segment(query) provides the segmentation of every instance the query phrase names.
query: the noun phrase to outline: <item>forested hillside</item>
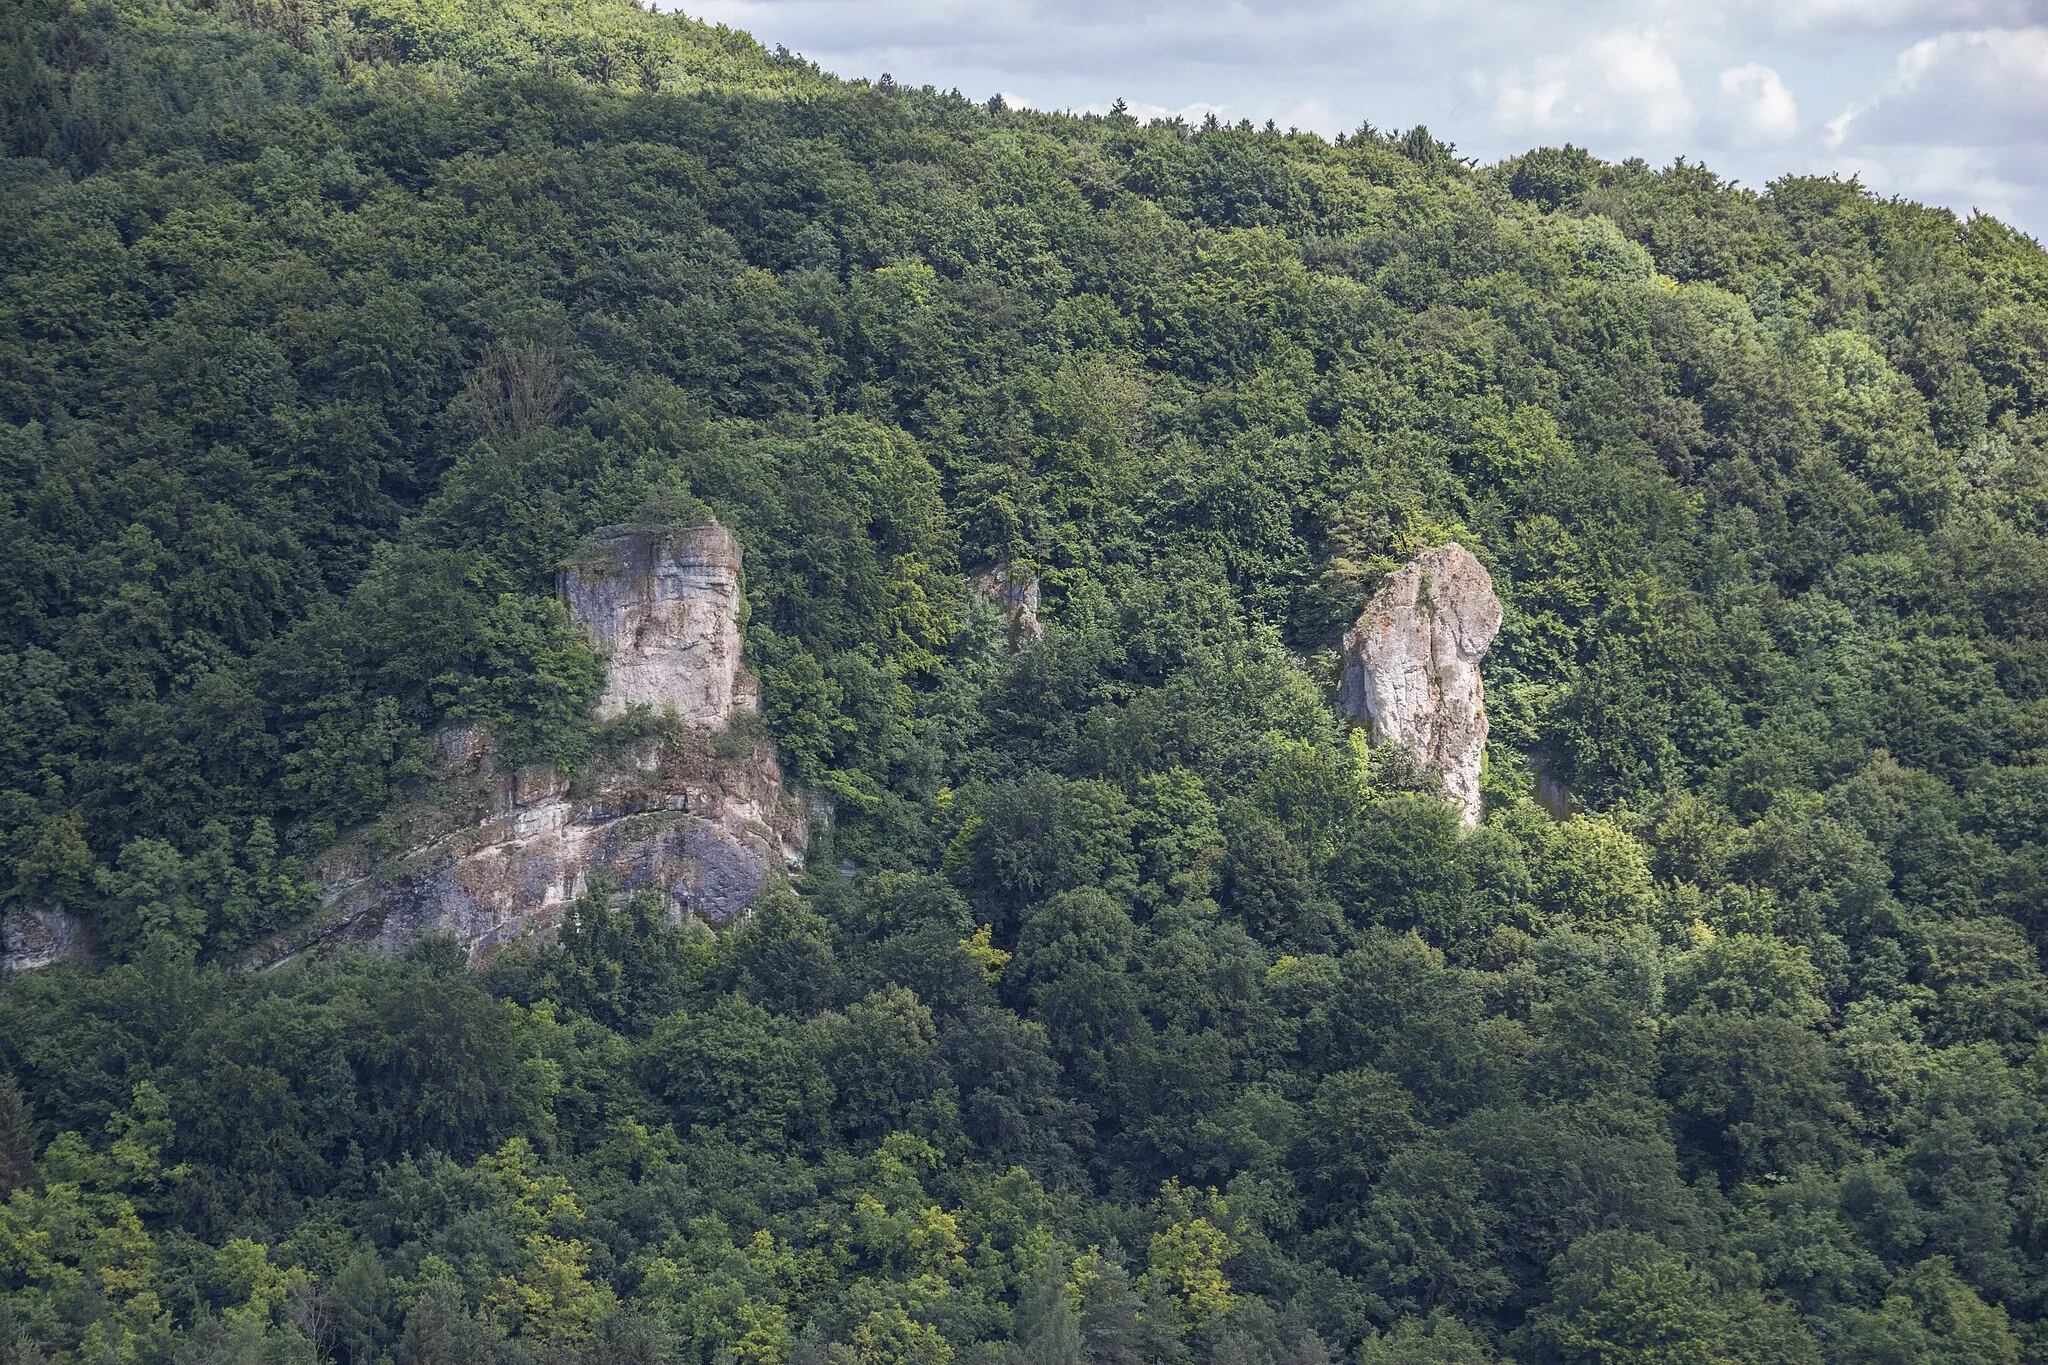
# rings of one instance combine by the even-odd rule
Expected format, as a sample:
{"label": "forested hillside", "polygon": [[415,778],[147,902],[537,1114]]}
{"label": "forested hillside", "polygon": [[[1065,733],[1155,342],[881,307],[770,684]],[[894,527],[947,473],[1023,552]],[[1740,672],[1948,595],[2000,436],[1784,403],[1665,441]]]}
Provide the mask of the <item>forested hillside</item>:
{"label": "forested hillside", "polygon": [[[2048,256],[2011,229],[1809,178],[1738,189],[1695,164],[1606,163],[1569,146],[1475,167],[1422,129],[1348,136],[1033,113],[889,83],[843,82],[747,38],[608,0],[8,0],[0,38],[0,901],[81,915],[97,961],[17,974],[0,988],[0,1362],[680,1362],[755,1365],[1518,1362],[2048,1362]],[[558,940],[467,970],[452,944],[248,973],[248,946],[312,912],[311,858],[418,786],[437,727],[484,724],[506,760],[588,764],[619,736],[591,719],[600,665],[553,595],[556,570],[593,527],[710,512],[741,541],[762,719],[791,778],[835,808],[800,877],[719,933],[598,887]],[[1454,539],[1485,562],[1508,610],[1487,661],[1487,818],[1467,834],[1410,757],[1352,734],[1333,709],[1339,637],[1380,582],[1416,551]],[[970,580],[995,565],[1042,581],[1044,640],[1012,639]]]}

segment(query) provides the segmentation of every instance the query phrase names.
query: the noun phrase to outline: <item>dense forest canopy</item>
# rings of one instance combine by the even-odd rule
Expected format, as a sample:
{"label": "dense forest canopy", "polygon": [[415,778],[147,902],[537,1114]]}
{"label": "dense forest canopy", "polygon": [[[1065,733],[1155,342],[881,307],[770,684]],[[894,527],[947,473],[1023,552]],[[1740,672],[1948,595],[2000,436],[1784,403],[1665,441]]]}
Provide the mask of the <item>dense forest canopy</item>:
{"label": "dense forest canopy", "polygon": [[[1694,164],[1607,163],[1570,146],[1476,167],[1423,129],[1347,136],[1011,110],[935,90],[838,80],[745,37],[610,0],[9,0],[0,37],[0,900],[82,915],[100,962],[17,974],[0,993],[0,1360],[740,1363],[2048,1362],[2048,256],[2012,229],[1809,177],[1745,190]],[[800,879],[718,934],[600,885],[557,940],[468,971],[452,945],[249,973],[247,948],[313,908],[310,859],[418,785],[438,726],[482,723],[508,760],[587,764],[617,738],[589,717],[602,669],[553,596],[554,574],[583,535],[652,510],[730,525],[746,550],[747,647],[783,766],[837,812]],[[1331,709],[1338,637],[1380,581],[1415,551],[1453,539],[1490,567],[1508,616],[1488,657],[1487,819],[1465,834],[1414,761],[1352,734]],[[969,579],[994,564],[1041,579],[1045,639],[1011,640]]]}

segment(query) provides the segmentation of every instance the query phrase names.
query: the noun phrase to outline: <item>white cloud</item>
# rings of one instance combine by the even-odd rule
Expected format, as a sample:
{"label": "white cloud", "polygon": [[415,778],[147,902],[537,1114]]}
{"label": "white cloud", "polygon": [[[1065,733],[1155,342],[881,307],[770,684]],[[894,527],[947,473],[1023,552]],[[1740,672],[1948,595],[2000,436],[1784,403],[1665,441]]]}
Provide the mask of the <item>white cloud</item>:
{"label": "white cloud", "polygon": [[2039,0],[1760,0],[1757,15],[1777,31],[1811,34],[1837,40],[1871,33],[1910,29],[1974,26],[2024,25],[2039,14]]}
{"label": "white cloud", "polygon": [[2010,220],[2021,216],[2017,211],[2029,198],[2031,187],[2009,175],[2005,158],[1987,149],[1949,145],[1875,147],[1866,154],[1839,157],[1832,165],[1841,174],[1858,176],[1864,183],[1911,198],[1953,205],[1960,211],[1979,210]]}
{"label": "white cloud", "polygon": [[1893,191],[2017,219],[2038,233],[2041,202],[2048,197],[2048,151],[2040,134],[2048,125],[2048,25],[2027,28],[1952,31],[1919,40],[1898,53],[1887,76],[1852,101],[1827,123],[1826,142],[1838,167],[1862,174],[1868,183]]}
{"label": "white cloud", "polygon": [[[1139,101],[1126,101],[1126,112],[1141,123],[1157,119],[1180,119],[1192,125],[1199,125],[1212,113],[1221,121],[1234,121],[1237,116],[1230,106],[1199,101],[1175,107],[1171,107]],[[1093,103],[1083,107],[1081,112],[1102,114],[1109,113],[1114,101]]]}
{"label": "white cloud", "polygon": [[1995,210],[2039,235],[2048,225],[2048,0],[1316,0],[681,0],[689,12],[791,47],[840,74],[957,88],[977,99],[1015,90],[1037,108],[1105,109],[1121,96],[1135,115],[1278,122],[1332,134],[1367,121],[1386,129],[1426,122],[1437,135],[1486,160],[1569,138],[1610,159],[1639,154],[1659,165],[1680,154],[1755,186],[1787,173],[1858,172],[1876,190]]}
{"label": "white cloud", "polygon": [[1944,131],[1963,128],[1984,137],[2037,142],[2048,123],[2048,25],[2018,29],[1991,29],[1945,32],[1915,43],[1899,54],[1887,79],[1851,104],[1827,124],[1830,146],[1840,146],[1852,137],[1920,141],[1936,126]]}
{"label": "white cloud", "polygon": [[1651,30],[1623,29],[1597,34],[1571,53],[1539,57],[1530,67],[1500,83],[1494,103],[1494,121],[1505,129],[1542,135],[1573,134],[1583,137],[1606,134],[1663,136],[1682,131],[1691,126],[1694,110],[1683,75],[1661,36]]}
{"label": "white cloud", "polygon": [[1718,79],[1721,120],[1733,142],[1742,146],[1785,144],[1795,138],[1801,130],[1797,102],[1775,68],[1753,62],[1722,70]]}

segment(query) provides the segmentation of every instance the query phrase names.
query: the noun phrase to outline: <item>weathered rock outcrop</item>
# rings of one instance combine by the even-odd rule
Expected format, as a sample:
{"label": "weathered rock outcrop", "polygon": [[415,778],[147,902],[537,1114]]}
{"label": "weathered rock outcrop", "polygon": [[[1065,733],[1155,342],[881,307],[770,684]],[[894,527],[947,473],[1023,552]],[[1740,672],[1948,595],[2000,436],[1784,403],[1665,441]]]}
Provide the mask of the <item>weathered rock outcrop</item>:
{"label": "weathered rock outcrop", "polygon": [[1013,641],[1036,641],[1043,638],[1044,629],[1038,617],[1040,586],[1038,577],[1025,568],[1006,562],[973,576],[972,582],[975,590],[995,604],[1001,611]]}
{"label": "weathered rock outcrop", "polygon": [[739,551],[724,527],[706,526],[675,532],[626,530],[602,533],[560,583],[573,615],[607,654],[611,673],[599,713],[613,718],[640,704],[679,723],[597,761],[570,780],[543,766],[503,772],[477,730],[450,730],[440,737],[437,771],[417,799],[343,842],[321,860],[322,910],[311,922],[273,938],[254,958],[267,965],[328,946],[355,943],[394,949],[428,934],[453,934],[479,960],[505,941],[549,931],[599,872],[609,872],[625,890],[657,890],[676,912],[720,923],[741,913],[779,868],[798,866],[808,834],[808,812],[785,791],[772,744],[758,731],[756,683],[740,659]]}
{"label": "weathered rock outcrop", "polygon": [[322,947],[364,943],[393,951],[430,934],[450,934],[468,946],[474,961],[514,938],[550,931],[599,871],[609,872],[624,890],[656,890],[678,912],[721,923],[743,912],[777,869],[799,864],[807,832],[805,812],[785,794],[770,744],[686,731],[644,741],[568,780],[545,766],[498,772],[481,735],[464,729],[444,735],[440,768],[424,796],[338,846],[319,862],[323,908],[310,922],[276,937],[256,957],[267,965]]}
{"label": "weathered rock outcrop", "polygon": [[610,663],[607,684],[597,706],[601,718],[617,718],[638,704],[702,729],[721,729],[735,713],[755,711],[758,699],[754,680],[742,663],[739,615],[741,559],[738,545],[724,526],[713,524],[680,530],[612,529],[596,533],[578,562],[560,576],[559,587],[572,613]]}
{"label": "weathered rock outcrop", "polygon": [[60,906],[15,906],[0,918],[0,971],[29,970],[82,959],[87,955],[87,939],[83,926],[75,916]]}
{"label": "weathered rock outcrop", "polygon": [[1370,724],[1374,740],[1402,744],[1441,774],[1447,794],[1461,807],[1463,822],[1470,827],[1479,823],[1481,759],[1488,731],[1479,662],[1501,626],[1503,613],[1489,574],[1463,546],[1451,544],[1427,550],[1395,574],[1371,600],[1344,641],[1345,672],[1339,702],[1346,715]]}

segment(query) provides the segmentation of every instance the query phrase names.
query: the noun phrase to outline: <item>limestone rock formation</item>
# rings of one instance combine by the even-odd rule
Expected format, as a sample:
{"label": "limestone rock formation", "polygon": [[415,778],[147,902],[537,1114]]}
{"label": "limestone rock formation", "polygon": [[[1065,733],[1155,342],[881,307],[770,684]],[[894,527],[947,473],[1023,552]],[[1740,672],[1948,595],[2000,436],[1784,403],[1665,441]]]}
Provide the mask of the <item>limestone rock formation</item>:
{"label": "limestone rock formation", "polygon": [[759,700],[754,680],[742,663],[739,619],[741,554],[727,528],[711,524],[679,530],[611,528],[593,536],[579,562],[560,576],[559,587],[574,617],[609,661],[608,681],[597,707],[601,718],[617,718],[636,705],[645,705],[658,715],[670,713],[697,729],[721,729],[736,712],[754,712]]}
{"label": "limestone rock formation", "polygon": [[550,931],[600,870],[613,874],[622,888],[657,890],[676,912],[720,923],[742,913],[777,869],[799,865],[814,814],[785,791],[771,742],[757,730],[757,687],[739,652],[739,550],[723,527],[705,526],[679,532],[617,531],[600,534],[583,560],[560,580],[573,615],[608,656],[611,674],[599,712],[615,718],[639,703],[681,722],[605,758],[570,780],[544,765],[505,772],[494,762],[486,736],[471,728],[441,734],[436,773],[417,798],[341,843],[319,862],[323,909],[308,923],[275,937],[251,958],[263,966],[343,943],[373,944],[391,951],[428,934],[453,934],[477,961],[513,938]]}
{"label": "limestone rock formation", "polygon": [[1441,774],[1448,795],[1461,807],[1463,822],[1470,827],[1479,823],[1481,759],[1488,731],[1479,663],[1502,624],[1503,612],[1488,573],[1464,547],[1450,543],[1424,552],[1394,575],[1371,600],[1344,641],[1345,670],[1339,704],[1349,717],[1369,723],[1375,741],[1400,743]]}
{"label": "limestone rock formation", "polygon": [[777,869],[799,865],[808,831],[808,813],[785,793],[771,746],[763,739],[734,746],[731,736],[682,731],[643,741],[571,780],[544,766],[498,771],[483,736],[466,728],[442,736],[439,770],[421,798],[334,848],[319,862],[323,908],[310,922],[273,938],[255,957],[264,966],[322,947],[356,943],[394,950],[428,934],[452,934],[480,961],[505,942],[550,930],[600,870],[612,873],[623,890],[651,889],[665,896],[673,911],[720,924],[742,913]]}
{"label": "limestone rock formation", "polygon": [[972,582],[976,591],[997,605],[1002,612],[1013,641],[1036,641],[1043,638],[1044,628],[1037,615],[1040,599],[1039,577],[1022,567],[1005,562],[973,577]]}
{"label": "limestone rock formation", "polygon": [[69,960],[82,960],[87,953],[87,940],[83,926],[77,918],[60,906],[24,906],[11,907],[0,921],[0,971],[32,970]]}

